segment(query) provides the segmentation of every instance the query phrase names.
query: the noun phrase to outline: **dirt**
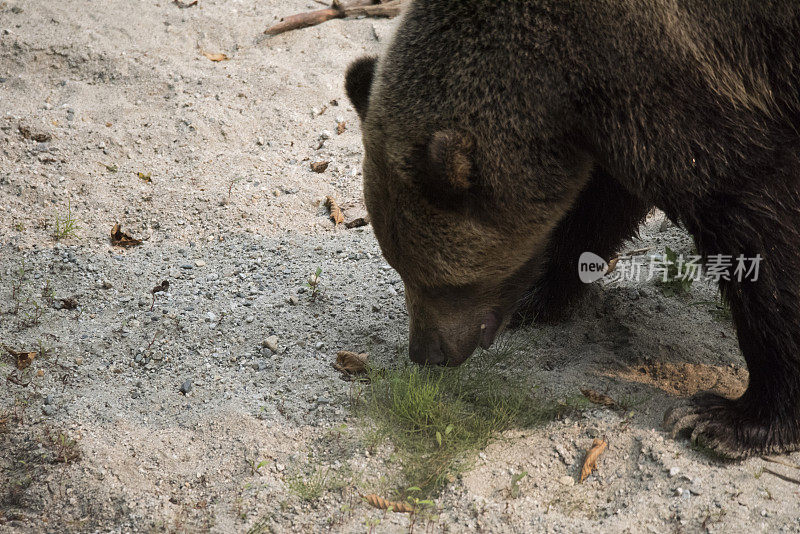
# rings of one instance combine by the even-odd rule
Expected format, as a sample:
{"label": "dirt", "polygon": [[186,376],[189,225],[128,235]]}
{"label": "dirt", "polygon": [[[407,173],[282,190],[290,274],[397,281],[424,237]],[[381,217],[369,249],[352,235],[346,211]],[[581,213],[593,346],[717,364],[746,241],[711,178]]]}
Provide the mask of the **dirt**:
{"label": "dirt", "polygon": [[[662,413],[674,402],[705,388],[736,396],[748,378],[729,318],[716,305],[716,288],[697,281],[686,294],[668,297],[654,281],[595,283],[585,304],[564,324],[526,328],[510,334],[526,341],[516,356],[535,394],[552,400],[574,398],[586,386],[624,402],[626,411],[592,406],[538,428],[512,430],[475,455],[471,470],[454,479],[435,500],[436,510],[422,518],[373,510],[358,495],[385,492],[397,465],[390,446],[369,447],[368,424],[350,411],[354,386],[331,367],[340,349],[369,354],[375,365],[392,365],[406,340],[407,321],[401,279],[382,259],[370,226],[349,229],[333,223],[323,202],[329,195],[345,208],[345,221],[361,216],[361,142],[357,116],[343,95],[343,72],[350,60],[385,48],[396,20],[334,20],[319,26],[265,39],[263,30],[281,17],[320,6],[312,1],[203,0],[185,9],[170,1],[48,2],[9,0],[0,2],[0,342],[17,351],[38,351],[30,366],[20,371],[11,355],[0,355],[0,532],[217,532],[402,531],[591,532],[800,532],[798,470],[759,459],[722,463],[661,430]],[[691,238],[654,211],[628,248],[691,253]],[[610,441],[594,475],[576,484],[586,450],[601,435]],[[143,244],[123,249],[110,243],[114,224]],[[78,227],[55,240],[53,231],[71,217]],[[314,289],[306,284],[319,268],[322,272]],[[227,60],[211,61],[205,54],[226,54]],[[800,454],[782,458],[797,465]],[[319,173],[310,166],[329,161]]]}

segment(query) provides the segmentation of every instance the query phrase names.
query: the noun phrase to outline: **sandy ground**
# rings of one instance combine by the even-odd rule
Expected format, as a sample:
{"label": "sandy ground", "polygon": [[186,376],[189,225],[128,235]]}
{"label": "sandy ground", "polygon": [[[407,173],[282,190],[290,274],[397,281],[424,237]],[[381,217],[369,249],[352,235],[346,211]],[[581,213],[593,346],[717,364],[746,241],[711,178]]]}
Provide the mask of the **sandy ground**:
{"label": "sandy ground", "polygon": [[[184,10],[168,0],[0,1],[0,342],[17,350],[43,351],[24,372],[5,354],[0,363],[0,532],[215,532],[408,531],[408,515],[385,516],[360,501],[357,494],[381,490],[381,476],[392,471],[390,450],[368,451],[360,436],[362,423],[349,409],[350,388],[329,365],[338,349],[367,350],[385,366],[405,340],[407,324],[401,279],[383,261],[370,228],[335,229],[319,201],[327,195],[358,204],[361,190],[360,137],[356,115],[343,94],[342,79],[347,62],[365,53],[378,53],[391,36],[394,20],[343,20],[263,40],[262,29],[282,16],[319,6],[311,1],[204,0]],[[735,396],[746,385],[746,373],[730,321],[716,311],[714,287],[698,282],[687,296],[667,298],[651,281],[594,286],[593,297],[565,324],[517,331],[528,341],[517,357],[532,388],[549,399],[567,398],[584,386],[638,402],[632,415],[595,407],[539,428],[510,431],[477,456],[473,468],[450,484],[436,500],[438,520],[414,524],[417,531],[568,532],[799,532],[800,524],[800,470],[758,459],[729,464],[717,462],[661,431],[661,415],[670,404],[705,387]],[[313,461],[351,480],[309,503],[291,490],[291,480]],[[630,248],[692,250],[689,237],[654,213]],[[574,484],[586,450],[596,435],[610,438],[597,473],[581,485]],[[145,243],[129,250],[111,246],[108,234],[116,221]],[[321,266],[323,297],[312,300],[303,284]],[[59,242],[51,236],[70,211],[79,228]],[[524,472],[516,497],[509,492],[513,475]],[[227,54],[229,61],[211,62],[201,52]],[[331,161],[322,174],[308,168],[315,161]],[[169,290],[152,296],[152,287],[168,279]],[[800,454],[783,458],[797,464]]]}

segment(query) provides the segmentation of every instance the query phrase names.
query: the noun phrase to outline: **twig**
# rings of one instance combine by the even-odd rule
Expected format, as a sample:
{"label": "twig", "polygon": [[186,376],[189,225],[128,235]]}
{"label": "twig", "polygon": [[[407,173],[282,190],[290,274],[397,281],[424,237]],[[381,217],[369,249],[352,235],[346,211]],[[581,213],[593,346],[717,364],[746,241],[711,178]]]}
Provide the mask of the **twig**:
{"label": "twig", "polygon": [[376,0],[355,0],[345,3],[335,0],[330,8],[292,15],[284,18],[279,22],[268,28],[264,33],[268,35],[277,35],[289,31],[314,26],[336,18],[356,17],[360,16],[373,17],[393,17],[399,15],[402,5],[408,0],[393,0],[380,3]]}
{"label": "twig", "polygon": [[799,480],[795,478],[784,475],[774,471],[768,468],[764,468],[764,472],[766,472],[775,476],[785,481],[793,483],[800,485],[800,480]]}
{"label": "twig", "polygon": [[765,456],[760,457],[766,461],[782,465],[796,469],[800,470],[800,465],[790,462],[776,458]]}

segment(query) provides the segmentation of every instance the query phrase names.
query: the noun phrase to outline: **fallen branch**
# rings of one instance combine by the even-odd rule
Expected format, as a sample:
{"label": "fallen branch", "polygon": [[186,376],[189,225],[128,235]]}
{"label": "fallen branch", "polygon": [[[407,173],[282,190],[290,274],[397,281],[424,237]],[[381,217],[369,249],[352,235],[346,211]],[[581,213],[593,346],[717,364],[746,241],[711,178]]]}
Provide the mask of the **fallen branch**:
{"label": "fallen branch", "polygon": [[408,0],[392,0],[388,1],[378,0],[355,0],[345,3],[335,0],[330,8],[292,15],[284,18],[276,24],[268,28],[264,33],[270,35],[277,35],[289,31],[314,26],[336,18],[356,17],[360,16],[373,17],[394,17],[400,14],[402,5]]}

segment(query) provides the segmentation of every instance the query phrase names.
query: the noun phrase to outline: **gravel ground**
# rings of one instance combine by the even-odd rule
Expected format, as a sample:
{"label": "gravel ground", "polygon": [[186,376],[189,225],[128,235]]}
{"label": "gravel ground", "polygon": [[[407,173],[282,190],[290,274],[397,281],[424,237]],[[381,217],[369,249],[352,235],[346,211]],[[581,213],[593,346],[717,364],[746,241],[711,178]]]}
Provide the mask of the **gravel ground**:
{"label": "gravel ground", "polygon": [[[185,10],[170,1],[0,1],[0,342],[15,350],[42,351],[23,372],[7,354],[0,361],[0,532],[127,532],[408,531],[411,519],[405,515],[386,516],[361,502],[357,494],[377,492],[397,468],[389,445],[370,450],[363,439],[366,422],[350,412],[353,388],[330,367],[337,349],[368,351],[377,365],[391,365],[406,339],[407,320],[400,277],[384,263],[370,227],[334,228],[321,202],[328,194],[360,211],[361,147],[356,115],[345,99],[341,80],[348,61],[362,54],[379,52],[391,35],[394,20],[340,20],[264,40],[262,29],[282,16],[319,6],[311,1],[204,0]],[[453,481],[436,499],[438,519],[414,524],[429,531],[566,532],[799,532],[800,470],[758,459],[732,464],[718,462],[660,430],[661,414],[675,400],[709,387],[733,396],[742,391],[748,376],[729,320],[714,307],[715,288],[696,282],[688,295],[667,298],[653,282],[595,284],[588,302],[565,324],[519,330],[512,335],[524,341],[515,366],[540,396],[555,400],[570,397],[585,385],[619,399],[636,399],[633,415],[595,407],[537,428],[510,431],[478,454],[472,469]],[[690,238],[654,212],[630,247],[691,252]],[[309,501],[297,490],[297,474],[321,470],[344,482]],[[575,485],[586,449],[598,435],[611,441],[595,475]],[[144,243],[129,250],[111,246],[108,235],[115,222]],[[57,241],[52,231],[71,214],[79,228]],[[305,282],[320,267],[319,293],[313,297]],[[231,59],[212,63],[201,52],[224,53]],[[331,162],[322,174],[309,170],[317,160]],[[516,493],[511,491],[512,477],[523,472]],[[166,279],[168,290],[151,293]],[[797,465],[798,454],[781,459]]]}

